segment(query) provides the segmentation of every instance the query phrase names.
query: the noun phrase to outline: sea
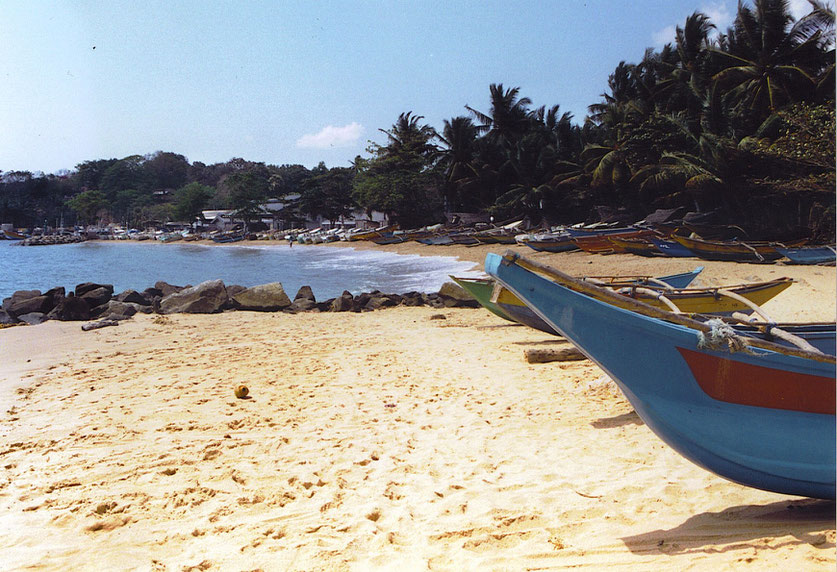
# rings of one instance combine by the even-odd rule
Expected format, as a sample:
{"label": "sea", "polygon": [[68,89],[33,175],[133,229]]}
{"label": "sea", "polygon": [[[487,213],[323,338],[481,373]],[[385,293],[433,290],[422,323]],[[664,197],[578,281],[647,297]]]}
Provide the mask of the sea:
{"label": "sea", "polygon": [[190,243],[164,244],[156,242],[99,241],[47,246],[20,246],[13,241],[0,241],[0,300],[19,290],[46,290],[62,286],[69,292],[78,284],[85,282],[112,284],[116,293],[129,289],[141,291],[160,281],[179,286],[196,285],[207,280],[220,279],[227,285],[252,286],[280,281],[291,299],[301,286],[310,286],[317,300],[338,297],[345,289],[353,294],[378,290],[386,293],[435,292],[453,275],[475,276],[480,274],[471,263],[447,256],[402,255],[386,251],[361,250],[345,247],[298,245],[291,248],[286,244],[199,245]]}

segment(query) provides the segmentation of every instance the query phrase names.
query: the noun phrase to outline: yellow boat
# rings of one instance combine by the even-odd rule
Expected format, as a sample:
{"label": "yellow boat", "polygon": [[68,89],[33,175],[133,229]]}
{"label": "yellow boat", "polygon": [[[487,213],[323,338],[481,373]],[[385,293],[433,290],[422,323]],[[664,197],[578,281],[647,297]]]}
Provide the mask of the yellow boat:
{"label": "yellow boat", "polygon": [[[713,314],[728,315],[734,312],[746,312],[765,303],[789,287],[794,281],[790,278],[781,278],[770,281],[713,288],[672,289],[645,285],[603,284],[595,280],[591,281],[614,289],[627,298],[633,298],[662,309],[673,310],[688,314]],[[513,293],[501,285],[496,284],[490,300],[516,321],[545,332],[554,333],[551,327]],[[622,307],[629,309],[631,305],[627,303]],[[612,299],[606,302],[613,304]]]}

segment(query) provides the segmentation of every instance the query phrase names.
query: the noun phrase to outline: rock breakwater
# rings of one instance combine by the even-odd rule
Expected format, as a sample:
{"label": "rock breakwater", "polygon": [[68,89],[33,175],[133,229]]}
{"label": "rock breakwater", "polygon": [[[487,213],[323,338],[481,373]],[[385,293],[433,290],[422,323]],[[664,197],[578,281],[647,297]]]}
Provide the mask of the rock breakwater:
{"label": "rock breakwater", "polygon": [[309,286],[302,286],[292,300],[278,282],[249,287],[226,285],[220,280],[210,280],[194,286],[177,286],[161,281],[143,291],[129,290],[115,294],[112,285],[87,282],[78,285],[68,294],[64,287],[57,287],[44,292],[37,290],[19,290],[3,300],[0,309],[0,326],[24,324],[35,325],[48,320],[85,321],[97,320],[106,325],[113,325],[138,313],[196,313],[209,314],[227,311],[252,311],[293,313],[306,312],[366,312],[402,305],[410,306],[453,307],[479,307],[479,303],[455,283],[445,283],[438,293],[409,292],[401,294],[388,294],[376,290],[355,295],[345,290],[339,297],[318,301]]}

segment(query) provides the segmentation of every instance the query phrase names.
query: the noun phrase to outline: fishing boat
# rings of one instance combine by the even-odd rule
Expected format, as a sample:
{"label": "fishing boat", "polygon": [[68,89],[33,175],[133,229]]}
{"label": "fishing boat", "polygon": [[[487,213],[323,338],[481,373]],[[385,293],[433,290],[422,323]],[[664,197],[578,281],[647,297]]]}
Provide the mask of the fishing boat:
{"label": "fishing boat", "polygon": [[673,239],[699,257],[708,260],[718,260],[748,262],[772,262],[784,256],[776,248],[775,243],[734,241],[713,241],[697,238],[674,235]]}
{"label": "fishing boat", "polygon": [[631,228],[617,232],[613,230],[606,232],[581,236],[574,236],[573,239],[576,245],[581,249],[592,254],[610,254],[624,251],[612,241],[616,238],[628,239],[649,238],[656,235],[655,231],[647,229],[639,229]]}
{"label": "fishing boat", "polygon": [[229,243],[243,241],[246,236],[242,233],[228,232],[212,236],[211,239],[213,242],[220,243]]}
{"label": "fishing boat", "polygon": [[[452,277],[476,299],[482,305],[499,316],[550,334],[556,335],[554,329],[545,322],[515,295],[492,279],[459,279]],[[582,279],[590,280],[613,287],[636,285],[662,285],[674,288],[685,288],[701,273],[704,267],[700,266],[691,271],[657,278],[646,276],[606,276],[586,277]]]}
{"label": "fishing boat", "polygon": [[827,265],[828,264],[834,264],[837,259],[837,250],[831,246],[816,246],[792,248],[776,246],[776,250],[788,260],[790,264],[814,265],[819,264]]}
{"label": "fishing boat", "polygon": [[674,240],[653,237],[649,240],[658,250],[662,255],[669,257],[696,257],[695,253],[690,250],[678,242]]}
{"label": "fishing boat", "polygon": [[399,225],[391,225],[387,226],[381,227],[375,229],[361,230],[350,232],[345,235],[345,239],[348,241],[352,241],[369,240],[380,237],[386,234],[399,229]]}
{"label": "fishing boat", "polygon": [[[791,285],[794,281],[789,278],[782,278],[771,281],[730,286],[719,288],[676,289],[645,283],[608,282],[587,278],[582,280],[613,290],[620,295],[616,299],[621,307],[630,307],[634,301],[638,300],[657,308],[690,314],[707,314],[723,316],[729,316],[736,312],[752,312]],[[516,321],[545,332],[553,333],[553,329],[547,324],[517,296],[499,283],[494,288],[491,300]]]}
{"label": "fishing boat", "polygon": [[578,250],[578,246],[574,241],[572,236],[567,233],[540,233],[538,234],[530,235],[519,240],[523,244],[536,251],[557,253]]}
{"label": "fishing boat", "polygon": [[497,304],[491,301],[492,294],[495,283],[493,279],[487,278],[482,278],[460,277],[450,276],[456,283],[464,289],[485,308],[499,317],[509,321],[516,322],[516,320],[510,316]]}
{"label": "fishing boat", "polygon": [[663,255],[660,251],[650,239],[650,237],[640,237],[628,238],[616,236],[611,236],[607,238],[612,244],[615,252],[629,253],[647,257],[653,257]]}
{"label": "fishing boat", "polygon": [[2,233],[4,239],[9,240],[22,240],[26,238],[26,235],[13,230],[3,230]]}
{"label": "fishing boat", "polygon": [[737,334],[734,329],[716,321],[702,322],[633,300],[631,309],[617,307],[619,294],[508,252],[504,257],[490,253],[486,259],[486,271],[525,302],[534,311],[603,369],[617,384],[648,427],[677,452],[698,465],[722,477],[749,487],[785,494],[835,499],[835,357],[809,348],[789,346]]}

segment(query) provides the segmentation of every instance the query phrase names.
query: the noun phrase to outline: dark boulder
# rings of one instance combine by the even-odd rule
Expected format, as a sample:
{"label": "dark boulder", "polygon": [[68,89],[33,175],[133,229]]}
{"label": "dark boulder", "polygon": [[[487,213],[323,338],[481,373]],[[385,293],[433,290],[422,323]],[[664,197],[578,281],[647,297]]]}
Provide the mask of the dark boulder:
{"label": "dark boulder", "polygon": [[352,294],[348,291],[344,291],[340,296],[336,298],[332,301],[330,310],[334,312],[341,312],[352,311],[354,304],[354,298]]}
{"label": "dark boulder", "polygon": [[438,294],[442,301],[445,307],[467,307],[476,308],[480,306],[479,302],[475,299],[463,288],[452,282],[445,282],[442,286]]}
{"label": "dark boulder", "polygon": [[137,304],[145,306],[150,306],[154,297],[145,293],[141,293],[131,289],[130,289],[116,295],[113,299],[119,302]]}
{"label": "dark boulder", "polygon": [[8,325],[17,323],[20,321],[10,315],[4,310],[0,307],[0,325]]}
{"label": "dark boulder", "polygon": [[46,291],[43,295],[51,299],[51,309],[55,307],[66,295],[66,291],[64,287],[56,287]]}
{"label": "dark boulder", "polygon": [[228,297],[224,283],[220,280],[210,280],[202,283],[165,296],[160,302],[160,313],[164,314],[179,313],[219,313],[228,302]]}
{"label": "dark boulder", "polygon": [[409,292],[402,295],[402,304],[406,306],[420,306],[424,305],[424,300],[423,295],[419,292]]}
{"label": "dark boulder", "polygon": [[260,285],[245,289],[231,296],[234,307],[244,310],[263,311],[279,311],[292,305],[291,301],[285,292],[281,283],[277,282],[273,283]]}
{"label": "dark boulder", "polygon": [[102,284],[87,282],[76,285],[74,292],[76,297],[81,297],[88,292],[102,288],[109,289],[112,296],[113,290],[113,285],[107,284]]}
{"label": "dark boulder", "polygon": [[49,319],[44,313],[40,312],[33,312],[17,316],[20,321],[30,325],[37,325],[43,323]]}
{"label": "dark boulder", "polygon": [[312,289],[308,286],[302,286],[297,293],[292,304],[286,309],[292,312],[296,312],[309,311],[317,308],[317,304]]}
{"label": "dark boulder", "polygon": [[226,287],[228,295],[231,298],[237,294],[246,290],[248,288],[240,285],[227,285]]}
{"label": "dark boulder", "polygon": [[294,299],[295,302],[302,299],[309,300],[315,303],[315,297],[312,290],[310,286],[302,286],[298,291]]}
{"label": "dark boulder", "polygon": [[80,295],[76,291],[76,297],[84,300],[92,310],[109,302],[113,294],[113,285],[105,285],[92,289],[85,290],[84,293]]}
{"label": "dark boulder", "polygon": [[155,298],[162,298],[163,294],[162,290],[154,287],[145,289],[142,293],[145,297],[146,295],[151,301]]}
{"label": "dark boulder", "polygon": [[4,299],[2,308],[12,317],[17,318],[23,315],[34,312],[43,313],[48,313],[52,308],[52,298],[41,294],[40,290],[27,290],[25,291],[17,291],[9,298]]}
{"label": "dark boulder", "polygon": [[117,300],[111,300],[103,306],[103,308],[99,313],[99,315],[106,316],[112,315],[123,316],[126,318],[130,317],[137,313],[138,309],[137,308],[138,304],[134,304],[126,302],[121,302]]}
{"label": "dark boulder", "polygon": [[368,302],[371,297],[376,294],[380,294],[380,292],[376,291],[374,293],[369,293],[363,292],[353,298],[353,303],[352,312],[361,312]]}
{"label": "dark boulder", "polygon": [[376,310],[384,308],[396,306],[400,304],[402,297],[396,294],[384,294],[378,293],[371,296],[365,305],[363,310]]}
{"label": "dark boulder", "polygon": [[64,321],[82,321],[90,319],[90,306],[82,299],[71,295],[62,299],[49,314],[49,318]]}
{"label": "dark boulder", "polygon": [[171,285],[164,281],[157,281],[155,284],[154,289],[158,290],[161,297],[165,297],[170,295],[182,291],[188,287]]}

